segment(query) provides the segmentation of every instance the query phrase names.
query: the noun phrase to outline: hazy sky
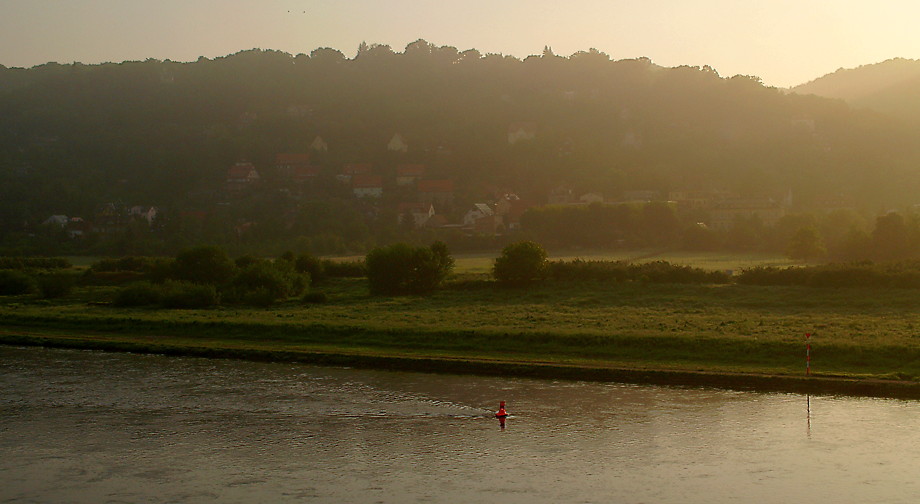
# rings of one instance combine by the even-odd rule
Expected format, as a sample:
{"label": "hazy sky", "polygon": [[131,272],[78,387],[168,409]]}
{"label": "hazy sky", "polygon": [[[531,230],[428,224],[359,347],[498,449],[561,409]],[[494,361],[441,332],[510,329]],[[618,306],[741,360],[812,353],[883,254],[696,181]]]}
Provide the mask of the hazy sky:
{"label": "hazy sky", "polygon": [[723,75],[746,74],[760,76],[767,85],[784,86],[799,84],[841,68],[879,62],[893,57],[920,58],[920,0],[605,0],[217,0],[0,0],[0,64],[10,67],[27,67],[51,61],[94,63],[152,58],[191,62],[200,56],[217,57],[252,48],[275,49],[295,54],[332,46],[352,58],[361,42],[388,44],[400,53],[408,43],[421,38],[434,44],[524,57],[540,53],[546,44],[563,56],[594,47],[618,59],[644,56],[663,66],[710,64]]}

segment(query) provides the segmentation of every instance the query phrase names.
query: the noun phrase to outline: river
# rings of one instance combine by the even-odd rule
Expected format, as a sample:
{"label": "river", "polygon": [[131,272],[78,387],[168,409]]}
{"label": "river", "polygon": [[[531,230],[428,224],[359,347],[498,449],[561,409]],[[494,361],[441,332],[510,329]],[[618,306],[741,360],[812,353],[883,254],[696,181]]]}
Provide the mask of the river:
{"label": "river", "polygon": [[[80,503],[204,502],[453,503],[496,501],[504,503],[717,503],[864,502],[913,503],[920,499],[920,402],[868,398],[832,397],[599,383],[425,374],[315,367],[302,365],[0,346],[0,502]],[[510,416],[503,431],[492,413],[505,400]]]}

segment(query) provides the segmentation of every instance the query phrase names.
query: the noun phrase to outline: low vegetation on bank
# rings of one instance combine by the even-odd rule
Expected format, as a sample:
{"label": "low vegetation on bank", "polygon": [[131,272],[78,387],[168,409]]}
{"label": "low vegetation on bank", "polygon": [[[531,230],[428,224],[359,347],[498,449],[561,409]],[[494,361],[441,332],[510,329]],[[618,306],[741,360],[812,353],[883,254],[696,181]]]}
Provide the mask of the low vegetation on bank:
{"label": "low vegetation on bank", "polygon": [[[497,281],[497,274],[450,273],[450,254],[439,246],[390,250],[392,257],[417,257],[419,262],[407,262],[409,274],[429,274],[424,290],[407,287],[417,281],[398,276],[398,294],[372,289],[370,282],[377,260],[341,262],[289,254],[272,260],[248,257],[229,259],[217,249],[197,249],[173,258],[128,258],[100,260],[80,274],[72,270],[10,269],[0,271],[0,290],[27,280],[25,291],[3,290],[0,305],[4,335],[24,334],[89,341],[129,341],[150,346],[164,345],[381,356],[412,356],[519,363],[552,363],[576,366],[799,375],[804,371],[804,334],[812,334],[812,369],[815,375],[920,380],[920,347],[916,330],[920,325],[920,300],[911,290],[888,287],[913,287],[912,282],[866,282],[866,267],[909,278],[920,270],[910,264],[802,267],[793,269],[753,268],[736,275],[658,261],[642,264],[619,261],[546,261],[536,243],[507,249],[502,257],[531,254],[533,261],[511,261],[517,268],[530,264],[536,270],[522,273],[527,283]],[[65,273],[74,281],[66,295],[45,296],[35,280]],[[770,282],[756,279],[773,275],[819,275],[828,270],[839,276],[836,282]],[[386,269],[402,262],[384,262]]]}

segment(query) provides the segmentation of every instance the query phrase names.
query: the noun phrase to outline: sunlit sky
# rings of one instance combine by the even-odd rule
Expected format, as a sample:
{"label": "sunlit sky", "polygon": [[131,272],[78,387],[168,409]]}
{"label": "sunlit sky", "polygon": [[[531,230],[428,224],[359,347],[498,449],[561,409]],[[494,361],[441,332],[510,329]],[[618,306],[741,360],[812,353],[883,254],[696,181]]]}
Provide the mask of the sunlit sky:
{"label": "sunlit sky", "polygon": [[252,48],[274,49],[292,53],[308,53],[317,47],[332,47],[353,58],[360,42],[387,44],[400,53],[407,44],[420,38],[436,44],[523,57],[540,53],[547,44],[560,56],[595,47],[617,59],[645,56],[661,66],[710,65],[724,76],[743,74],[760,76],[767,85],[784,87],[803,83],[836,70],[883,61],[895,57],[920,59],[920,2],[913,0],[363,0],[0,0],[0,64],[10,67],[29,67],[51,61],[95,63],[153,58],[192,62],[200,56],[212,58]]}

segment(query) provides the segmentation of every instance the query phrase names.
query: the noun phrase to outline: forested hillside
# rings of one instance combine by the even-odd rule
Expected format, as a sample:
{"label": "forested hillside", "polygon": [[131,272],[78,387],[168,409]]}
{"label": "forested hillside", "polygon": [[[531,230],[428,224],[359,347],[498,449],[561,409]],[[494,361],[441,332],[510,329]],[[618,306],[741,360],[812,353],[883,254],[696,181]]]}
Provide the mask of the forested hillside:
{"label": "forested hillside", "polygon": [[879,63],[866,65],[851,69],[842,69],[792,89],[798,94],[812,94],[824,97],[841,99],[855,107],[876,110],[904,120],[916,126],[920,120],[920,61],[900,58],[896,58]]}
{"label": "forested hillside", "polygon": [[[199,242],[251,243],[250,248],[299,244],[317,251],[358,249],[413,234],[410,226],[399,226],[400,204],[419,201],[416,194],[394,182],[399,166],[424,166],[424,179],[449,181],[454,189],[449,205],[440,200],[435,209],[446,224],[459,223],[473,203],[493,204],[504,194],[514,194],[533,207],[548,203],[552,190],[563,187],[575,194],[596,193],[609,203],[630,199],[628,193],[657,194],[662,202],[675,192],[731,193],[740,198],[784,200],[790,211],[823,211],[832,201],[870,216],[880,211],[920,204],[920,150],[914,130],[887,116],[851,108],[841,101],[783,92],[748,76],[723,77],[710,67],[663,68],[646,59],[616,60],[593,49],[561,58],[550,51],[524,59],[435,46],[421,39],[397,53],[387,46],[363,45],[351,59],[338,50],[323,48],[304,54],[257,50],[189,63],[153,60],[96,65],[50,63],[29,69],[0,68],[0,243],[9,250],[42,250],[35,243],[102,253],[156,253]],[[87,230],[49,238],[40,226],[52,215],[78,216],[90,222],[108,205],[157,207],[157,226],[118,225],[117,237]],[[360,198],[340,179],[344,165],[363,164],[382,181],[382,197]],[[315,172],[306,186],[292,189],[277,161],[283,153],[303,154]],[[261,186],[228,194],[228,169],[244,160],[258,170]]]}

